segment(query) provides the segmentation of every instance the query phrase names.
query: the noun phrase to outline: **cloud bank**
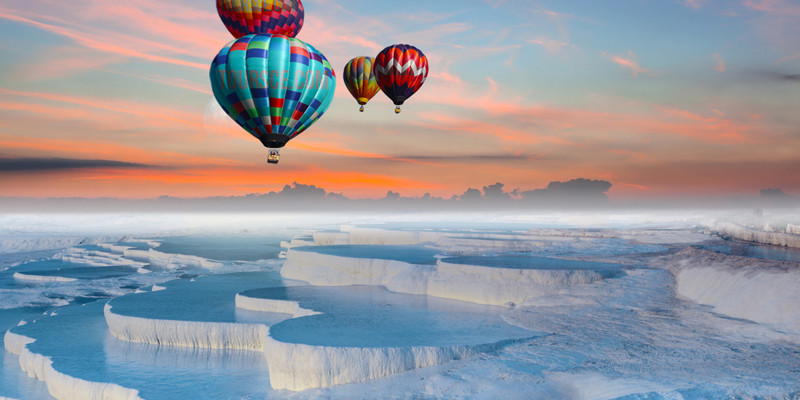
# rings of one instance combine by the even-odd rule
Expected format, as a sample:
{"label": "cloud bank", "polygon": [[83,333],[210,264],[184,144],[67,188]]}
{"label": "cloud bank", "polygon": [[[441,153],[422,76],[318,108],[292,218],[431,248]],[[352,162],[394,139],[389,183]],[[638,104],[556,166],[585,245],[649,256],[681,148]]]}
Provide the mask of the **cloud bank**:
{"label": "cloud bank", "polygon": [[29,172],[78,169],[109,168],[153,168],[154,166],[144,164],[109,160],[85,159],[49,158],[0,158],[0,171],[19,172]]}

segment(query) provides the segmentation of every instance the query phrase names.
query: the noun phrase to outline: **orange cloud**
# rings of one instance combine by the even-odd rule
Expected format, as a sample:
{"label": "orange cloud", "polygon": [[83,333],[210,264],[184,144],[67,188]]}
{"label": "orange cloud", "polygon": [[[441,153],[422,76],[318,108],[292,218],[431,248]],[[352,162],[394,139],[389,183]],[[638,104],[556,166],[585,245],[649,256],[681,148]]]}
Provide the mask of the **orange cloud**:
{"label": "orange cloud", "polygon": [[74,96],[51,93],[18,91],[0,87],[0,94],[54,102],[72,104],[144,118],[151,124],[157,124],[161,126],[173,127],[177,126],[184,127],[190,126],[197,127],[203,126],[196,114],[167,108],[162,106],[131,102],[115,99],[104,99],[81,96]]}
{"label": "orange cloud", "polygon": [[478,121],[477,119],[460,118],[444,113],[428,111],[417,113],[424,121],[416,121],[414,124],[421,127],[432,129],[475,134],[475,135],[488,136],[496,138],[506,142],[529,143],[539,142],[541,140],[530,132],[512,129],[501,125]]}
{"label": "orange cloud", "polygon": [[[223,27],[217,14],[194,6],[186,6],[177,1],[168,2],[148,0],[131,0],[123,2],[111,2],[103,0],[90,0],[87,6],[91,11],[93,17],[115,22],[118,27],[124,26],[133,31],[143,33],[153,38],[170,38],[169,42],[181,44],[179,46],[161,47],[167,50],[187,55],[205,54],[210,51],[215,53],[224,44],[233,39]],[[213,6],[205,8],[213,11]]]}
{"label": "orange cloud", "polygon": [[367,49],[376,53],[385,47],[369,39],[358,32],[365,26],[360,23],[355,24],[351,23],[335,23],[309,14],[303,28],[303,37],[307,37],[309,41],[314,43],[316,48],[325,48],[340,47],[345,44],[349,47],[362,50]]}
{"label": "orange cloud", "polygon": [[[228,195],[239,195],[256,192],[278,191],[287,183],[298,180],[311,182],[332,192],[346,191],[348,195],[376,196],[402,187],[433,188],[438,186],[408,179],[379,174],[373,174],[355,171],[332,171],[317,167],[310,167],[300,170],[265,166],[250,166],[235,168],[226,167],[210,168],[196,168],[166,171],[142,169],[105,169],[73,171],[69,174],[60,173],[27,175],[24,179],[18,174],[6,174],[0,182],[13,183],[13,189],[4,194],[8,196],[29,196],[33,193],[39,193],[44,197],[61,197],[65,196],[147,198],[168,194],[173,196],[198,197]],[[52,189],[42,193],[36,189],[44,181]]]}
{"label": "orange cloud", "polygon": [[[49,81],[71,77],[86,72],[96,71],[109,65],[125,62],[128,58],[120,55],[100,52],[79,46],[70,45],[51,48],[46,52],[35,55],[39,57],[11,70],[9,74],[14,80],[31,81],[44,80]],[[59,62],[53,62],[56,58]]]}
{"label": "orange cloud", "polygon": [[209,95],[209,96],[213,94],[209,84],[200,84],[181,78],[167,77],[158,75],[150,76],[146,76],[116,71],[107,71],[115,74],[132,77],[157,83],[164,85],[180,88],[192,91]]}
{"label": "orange cloud", "polygon": [[759,189],[770,187],[781,187],[785,189],[800,188],[800,175],[793,172],[800,169],[800,161],[747,161],[737,160],[735,161],[679,161],[646,165],[635,168],[618,168],[613,171],[617,181],[628,182],[646,183],[650,196],[676,195],[676,188],[680,188],[682,194],[729,194],[746,192],[757,193]]}
{"label": "orange cloud", "polygon": [[50,118],[55,119],[87,119],[92,117],[92,114],[84,109],[76,108],[72,108],[56,107],[43,104],[39,104],[15,102],[10,102],[2,101],[0,104],[0,109],[4,111],[9,110],[25,112],[46,115]]}
{"label": "orange cloud", "polygon": [[576,144],[556,133],[567,131],[633,133],[638,134],[653,133],[672,136],[677,135],[699,139],[703,141],[725,143],[740,143],[754,140],[748,135],[762,129],[753,122],[734,122],[728,119],[717,117],[703,117],[697,114],[658,105],[643,104],[645,110],[639,113],[615,111],[607,112],[593,109],[563,108],[532,104],[525,100],[508,94],[508,90],[490,81],[489,88],[484,94],[470,88],[462,80],[454,79],[434,84],[438,87],[423,91],[414,100],[472,110],[483,114],[474,114],[468,119],[456,117],[449,113],[437,111],[425,111],[418,114],[423,120],[416,125],[431,129],[468,132],[496,137],[505,142],[528,143],[550,142],[568,146]]}

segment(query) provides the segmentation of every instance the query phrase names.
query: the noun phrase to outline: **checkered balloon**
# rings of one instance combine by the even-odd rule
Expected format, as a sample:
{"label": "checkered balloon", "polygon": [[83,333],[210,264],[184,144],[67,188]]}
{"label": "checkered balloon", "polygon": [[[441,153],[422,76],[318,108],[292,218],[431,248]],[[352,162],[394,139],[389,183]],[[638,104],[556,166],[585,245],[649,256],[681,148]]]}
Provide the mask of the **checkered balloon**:
{"label": "checkered balloon", "polygon": [[301,0],[217,0],[217,10],[222,21],[231,34],[236,38],[251,34],[278,34],[290,37],[295,37],[303,27],[304,19],[304,10]]}

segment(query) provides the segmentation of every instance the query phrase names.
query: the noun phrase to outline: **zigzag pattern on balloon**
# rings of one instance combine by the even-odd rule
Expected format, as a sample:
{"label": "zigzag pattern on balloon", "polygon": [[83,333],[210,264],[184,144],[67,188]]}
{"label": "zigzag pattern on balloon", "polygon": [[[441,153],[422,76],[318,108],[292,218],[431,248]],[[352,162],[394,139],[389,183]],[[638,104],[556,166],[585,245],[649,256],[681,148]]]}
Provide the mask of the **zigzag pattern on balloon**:
{"label": "zigzag pattern on balloon", "polygon": [[236,39],[249,34],[278,34],[290,37],[295,37],[303,27],[304,19],[304,10],[301,0],[217,0],[217,9],[220,17],[226,27]]}
{"label": "zigzag pattern on balloon", "polygon": [[423,81],[427,76],[427,66],[418,66],[414,60],[408,60],[407,64],[402,64],[397,60],[389,60],[387,64],[383,66],[376,64],[374,69],[379,73],[384,74],[388,74],[392,68],[401,74],[405,74],[409,70],[411,70],[413,76],[418,76],[423,75]]}
{"label": "zigzag pattern on balloon", "polygon": [[[428,60],[422,51],[411,45],[397,44],[388,47],[381,51],[376,58],[373,69],[377,82],[381,89],[395,105],[400,106],[420,89],[426,80],[428,73]],[[395,112],[400,111],[399,106]]]}

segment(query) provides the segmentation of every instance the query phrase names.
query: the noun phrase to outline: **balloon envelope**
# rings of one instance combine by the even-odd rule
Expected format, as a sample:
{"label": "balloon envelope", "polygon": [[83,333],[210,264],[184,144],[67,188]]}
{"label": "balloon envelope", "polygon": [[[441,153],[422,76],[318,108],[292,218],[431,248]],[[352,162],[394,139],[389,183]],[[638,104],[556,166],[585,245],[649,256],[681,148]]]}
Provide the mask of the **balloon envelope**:
{"label": "balloon envelope", "polygon": [[409,98],[421,88],[428,76],[428,60],[422,51],[411,45],[397,44],[386,48],[377,55],[373,69],[380,88],[398,108]]}
{"label": "balloon envelope", "polygon": [[295,37],[303,27],[304,19],[304,10],[301,0],[217,0],[217,10],[222,21],[231,34],[236,38],[251,34],[278,34],[290,37]]}
{"label": "balloon envelope", "polygon": [[279,35],[247,35],[228,44],[219,53],[212,63],[210,71],[210,78],[214,95],[222,108],[244,129],[258,139],[268,148],[280,148],[313,124],[322,116],[332,102],[335,90],[335,75],[330,64],[324,55],[311,46],[297,39]]}
{"label": "balloon envelope", "polygon": [[344,82],[348,90],[351,94],[361,106],[361,111],[363,111],[363,106],[367,104],[375,95],[380,90],[373,72],[374,57],[362,57],[355,58],[348,62],[344,68],[343,77]]}

